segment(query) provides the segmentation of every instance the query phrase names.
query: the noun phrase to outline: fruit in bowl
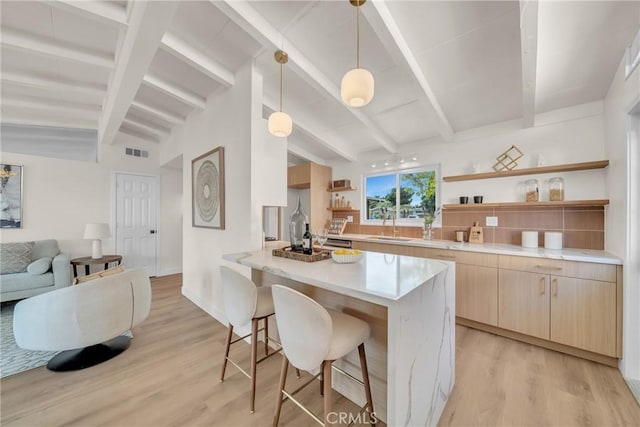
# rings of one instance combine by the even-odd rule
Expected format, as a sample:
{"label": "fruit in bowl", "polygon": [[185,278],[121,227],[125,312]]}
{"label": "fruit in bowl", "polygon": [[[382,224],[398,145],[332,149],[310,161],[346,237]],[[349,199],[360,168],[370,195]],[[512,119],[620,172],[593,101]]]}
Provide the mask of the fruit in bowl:
{"label": "fruit in bowl", "polygon": [[354,263],[360,261],[364,255],[360,250],[356,249],[340,249],[332,251],[331,255],[333,260],[338,263]]}

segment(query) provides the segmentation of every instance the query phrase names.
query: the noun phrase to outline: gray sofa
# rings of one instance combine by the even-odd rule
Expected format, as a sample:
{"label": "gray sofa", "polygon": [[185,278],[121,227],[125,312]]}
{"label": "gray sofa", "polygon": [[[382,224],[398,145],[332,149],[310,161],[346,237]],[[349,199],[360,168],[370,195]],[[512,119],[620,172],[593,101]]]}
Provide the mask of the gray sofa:
{"label": "gray sofa", "polygon": [[71,284],[70,261],[69,255],[61,254],[56,240],[43,240],[32,242],[6,243],[0,244],[0,292],[0,302],[22,299],[47,292],[52,290],[66,287]]}

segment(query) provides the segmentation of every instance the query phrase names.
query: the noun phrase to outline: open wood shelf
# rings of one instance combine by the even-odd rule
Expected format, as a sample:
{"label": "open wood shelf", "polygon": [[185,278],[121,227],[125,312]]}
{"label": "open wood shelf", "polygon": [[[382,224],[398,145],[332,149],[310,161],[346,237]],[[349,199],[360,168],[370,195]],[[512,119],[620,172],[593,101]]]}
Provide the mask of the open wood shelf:
{"label": "open wood shelf", "polygon": [[466,204],[444,204],[442,209],[449,210],[455,209],[468,210],[501,207],[558,207],[603,206],[610,204],[608,199],[600,199],[598,200],[583,200],[561,201],[524,202],[506,202],[486,203],[478,204],[474,203]]}
{"label": "open wood shelf", "polygon": [[348,207],[346,208],[328,208],[326,209],[333,212],[348,211],[356,211],[359,209],[356,209]]}
{"label": "open wood shelf", "polygon": [[520,169],[505,171],[470,174],[443,177],[443,181],[448,182],[495,178],[526,175],[562,172],[587,170],[592,169],[599,169],[607,167],[609,164],[609,160],[603,160],[601,161],[597,161],[550,166]]}
{"label": "open wood shelf", "polygon": [[339,187],[335,188],[329,188],[328,187],[327,192],[340,192],[349,191],[353,191],[357,190],[357,188],[351,187]]}

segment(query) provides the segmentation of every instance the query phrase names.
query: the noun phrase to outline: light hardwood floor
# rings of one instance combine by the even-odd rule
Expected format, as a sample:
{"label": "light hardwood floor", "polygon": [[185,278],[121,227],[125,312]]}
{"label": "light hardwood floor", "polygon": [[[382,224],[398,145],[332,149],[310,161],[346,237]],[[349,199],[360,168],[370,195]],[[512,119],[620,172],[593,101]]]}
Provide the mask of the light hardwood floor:
{"label": "light hardwood floor", "polygon": [[[153,280],[153,302],[150,317],[134,330],[135,337],[130,349],[110,361],[89,369],[68,373],[52,373],[42,367],[0,380],[1,426],[50,426],[66,425],[151,426],[205,425],[210,426],[271,426],[281,358],[276,355],[258,366],[256,413],[248,414],[249,381],[230,365],[227,370],[227,381],[219,383],[219,374],[227,329],[180,295],[181,276],[177,275]],[[571,426],[640,425],[640,409],[616,369],[460,326],[457,330],[456,386],[439,424],[464,426],[475,425],[505,426],[542,425]],[[316,424],[291,403],[284,403],[280,425],[301,426]],[[322,413],[322,401],[317,384],[312,384],[300,394],[302,401],[318,413]],[[231,355],[248,366],[249,346],[237,344]],[[356,406],[334,392],[335,410],[354,410]],[[299,380],[290,372],[287,388],[303,382],[306,376]]]}

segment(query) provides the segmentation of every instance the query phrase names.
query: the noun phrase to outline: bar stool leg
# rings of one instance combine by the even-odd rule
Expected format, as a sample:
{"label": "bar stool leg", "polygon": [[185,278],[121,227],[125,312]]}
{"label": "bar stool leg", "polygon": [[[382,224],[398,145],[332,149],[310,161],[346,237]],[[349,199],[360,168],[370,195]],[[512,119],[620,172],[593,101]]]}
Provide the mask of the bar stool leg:
{"label": "bar stool leg", "polygon": [[278,399],[277,399],[275,411],[273,423],[273,427],[277,427],[279,421],[283,400],[282,395],[282,391],[285,389],[287,372],[289,363],[287,358],[283,355],[283,359],[282,363],[280,379],[279,384]]}
{"label": "bar stool leg", "polygon": [[324,396],[324,377],[323,373],[321,373],[319,378],[320,380],[320,395],[323,396]]}
{"label": "bar stool leg", "polygon": [[368,407],[368,411],[370,418],[370,422],[372,425],[376,424],[376,420],[371,416],[374,412],[374,410],[371,391],[369,379],[368,370],[366,359],[364,343],[361,343],[358,347],[360,361],[367,403]]}
{"label": "bar stool leg", "polygon": [[269,338],[268,329],[268,317],[264,317],[264,345],[265,355],[268,356],[269,354],[269,347],[268,342]]}
{"label": "bar stool leg", "polygon": [[233,334],[233,325],[229,324],[228,329],[228,334],[226,342],[226,346],[225,355],[222,367],[220,382],[223,382],[227,365],[228,358]]}
{"label": "bar stool leg", "polygon": [[297,379],[300,379],[301,375],[299,370],[300,369],[296,368],[296,375]]}
{"label": "bar stool leg", "polygon": [[332,425],[329,419],[329,415],[332,407],[331,400],[332,381],[331,377],[332,361],[327,361],[323,361],[323,375],[324,395],[323,399],[324,403],[324,423],[325,427]]}
{"label": "bar stool leg", "polygon": [[256,380],[257,354],[257,350],[258,342],[257,344],[258,330],[258,319],[252,319],[251,349],[251,393],[250,412],[254,414],[255,404]]}

